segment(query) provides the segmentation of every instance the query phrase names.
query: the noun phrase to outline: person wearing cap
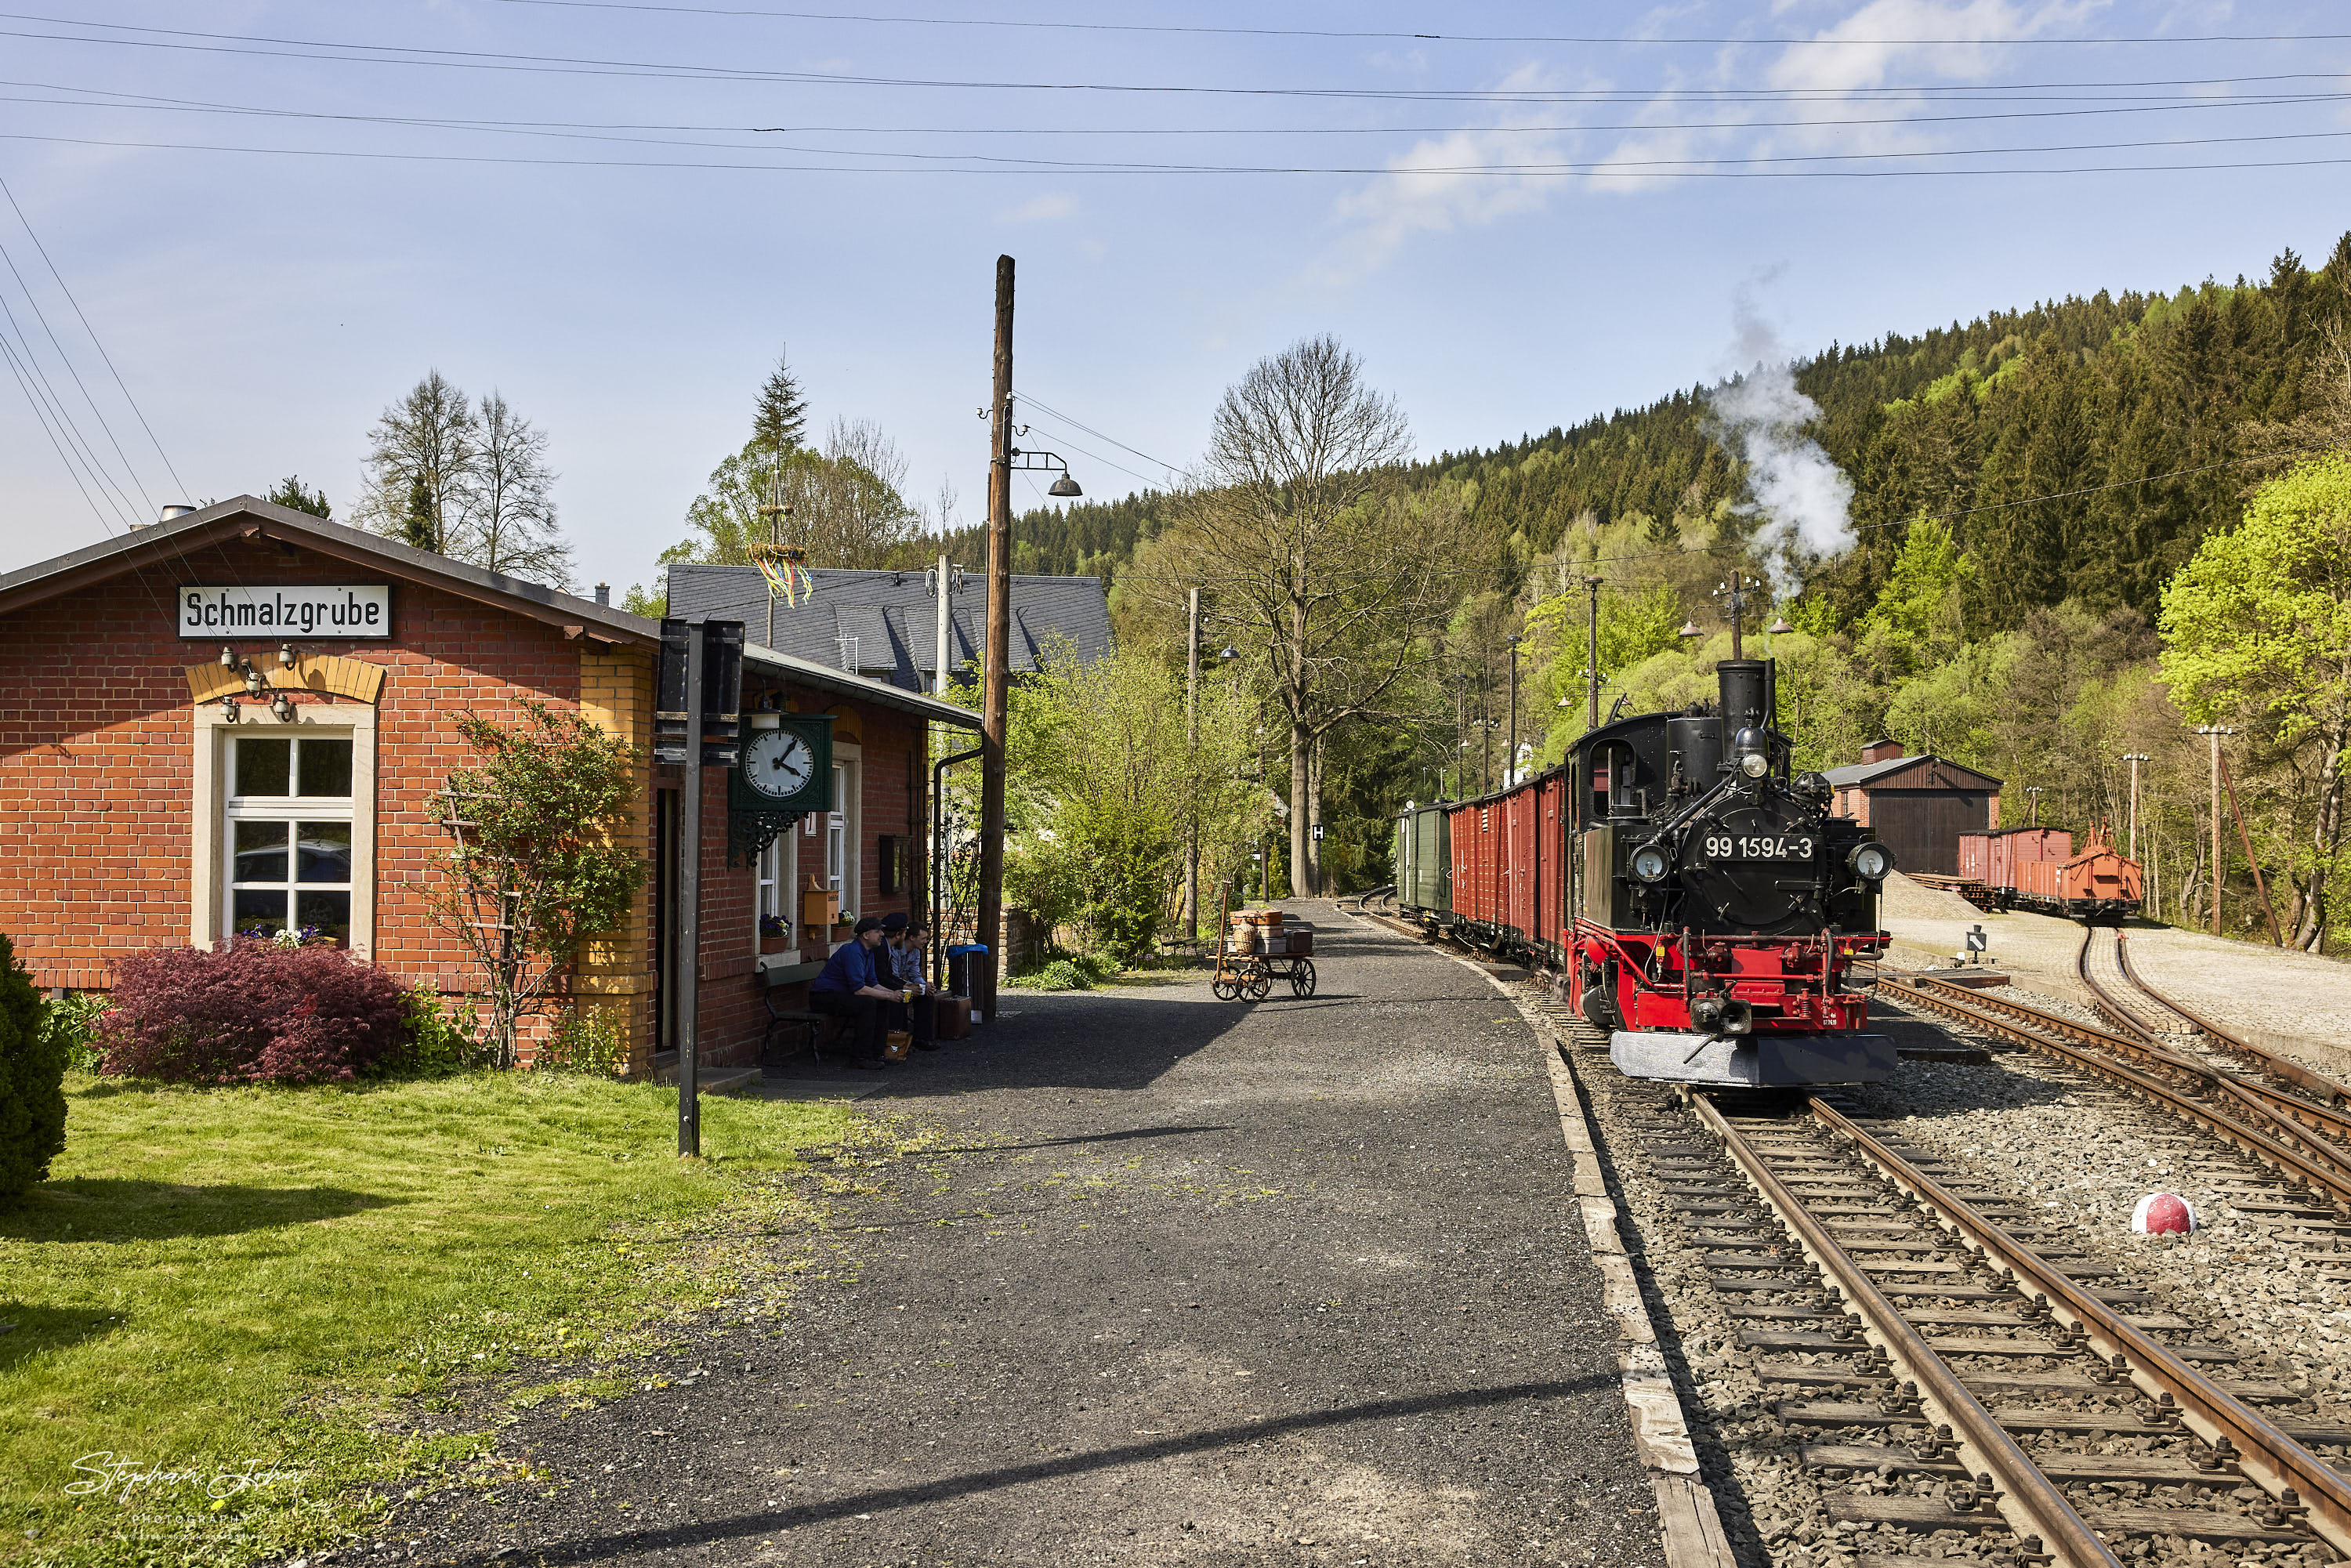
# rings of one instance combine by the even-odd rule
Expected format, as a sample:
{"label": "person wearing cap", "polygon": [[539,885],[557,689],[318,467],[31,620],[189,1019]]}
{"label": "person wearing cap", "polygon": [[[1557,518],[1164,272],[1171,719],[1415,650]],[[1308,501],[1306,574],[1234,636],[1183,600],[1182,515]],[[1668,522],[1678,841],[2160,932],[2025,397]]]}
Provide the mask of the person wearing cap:
{"label": "person wearing cap", "polygon": [[[902,998],[910,993],[916,1002],[926,997],[929,988],[923,976],[926,931],[904,913],[893,912],[883,918],[886,946],[877,957],[888,967],[899,986]],[[939,1049],[934,1037],[934,1012],[928,1005],[914,1005],[904,1000],[893,1009],[893,1027],[909,1030],[914,1048],[927,1051]]]}
{"label": "person wearing cap", "polygon": [[810,986],[810,1010],[854,1019],[857,1067],[878,1071],[886,1065],[883,1053],[884,1033],[891,1017],[887,1009],[900,1003],[899,989],[886,986],[875,956],[884,941],[882,919],[867,915],[856,924],[852,939],[834,951],[820,976]]}

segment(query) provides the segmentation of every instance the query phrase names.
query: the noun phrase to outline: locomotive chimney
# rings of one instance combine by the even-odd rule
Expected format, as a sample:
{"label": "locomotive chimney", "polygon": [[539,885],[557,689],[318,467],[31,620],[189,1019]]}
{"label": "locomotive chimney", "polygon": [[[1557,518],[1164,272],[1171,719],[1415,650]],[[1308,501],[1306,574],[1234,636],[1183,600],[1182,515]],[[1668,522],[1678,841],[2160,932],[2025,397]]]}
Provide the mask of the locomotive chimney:
{"label": "locomotive chimney", "polygon": [[1766,695],[1766,664],[1761,660],[1722,660],[1718,664],[1722,737],[1727,745],[1741,729],[1767,727],[1771,723]]}

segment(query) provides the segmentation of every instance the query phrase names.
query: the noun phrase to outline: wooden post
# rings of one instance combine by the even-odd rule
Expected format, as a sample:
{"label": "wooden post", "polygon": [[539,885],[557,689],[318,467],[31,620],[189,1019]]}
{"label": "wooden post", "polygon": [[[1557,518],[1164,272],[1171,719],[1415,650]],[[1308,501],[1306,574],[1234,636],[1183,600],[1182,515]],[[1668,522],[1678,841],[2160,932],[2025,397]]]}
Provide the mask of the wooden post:
{"label": "wooden post", "polygon": [[[1196,585],[1188,591],[1186,716],[1187,768],[1196,761],[1197,740],[1196,695],[1199,677],[1199,642],[1200,591]],[[1186,888],[1183,907],[1184,937],[1187,941],[1197,940],[1199,842],[1196,789],[1187,789],[1189,822]]]}
{"label": "wooden post", "polygon": [[996,279],[992,439],[988,486],[988,581],[985,633],[982,724],[982,784],[977,940],[988,949],[989,959],[978,967],[983,995],[975,998],[987,1022],[997,1017],[997,968],[1002,961],[1002,884],[1006,810],[1006,758],[1009,606],[1011,568],[1010,508],[1010,448],[1013,436],[1011,400],[1015,259],[1008,255],[998,258]]}
{"label": "wooden post", "polygon": [[1587,732],[1599,727],[1598,701],[1600,680],[1597,660],[1597,600],[1604,580],[1599,575],[1586,575],[1583,580],[1589,593],[1588,650],[1587,658]]}
{"label": "wooden post", "polygon": [[2224,727],[2204,726],[2199,729],[2208,736],[2210,749],[2210,786],[2211,887],[2211,934],[2219,937],[2222,933],[2221,898],[2224,881],[2222,871],[2221,774],[2220,736],[2235,732]]}
{"label": "wooden post", "polygon": [[2283,947],[2282,934],[2266,893],[2265,884],[2245,826],[2225,761],[2223,757],[2220,760],[2220,777],[2227,792],[2231,815],[2235,820],[2256,887],[2257,895],[2273,936],[2273,946]]}

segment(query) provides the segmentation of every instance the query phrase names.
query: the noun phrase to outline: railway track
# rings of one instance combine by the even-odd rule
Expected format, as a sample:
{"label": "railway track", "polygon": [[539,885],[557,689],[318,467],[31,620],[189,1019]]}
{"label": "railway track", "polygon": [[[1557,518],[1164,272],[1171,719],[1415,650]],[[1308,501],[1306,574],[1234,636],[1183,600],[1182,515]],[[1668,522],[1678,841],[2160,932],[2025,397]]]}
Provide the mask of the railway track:
{"label": "railway track", "polygon": [[1823,1095],[1775,1114],[1683,1092],[1678,1114],[1661,1107],[1633,1126],[1661,1189],[1704,1256],[1710,1285],[1727,1298],[1762,1381],[1797,1388],[1775,1411],[1822,1485],[1822,1511],[1868,1560],[1870,1542],[1955,1531],[2017,1563],[2103,1564],[2183,1557],[2191,1550],[2351,1552],[2351,1482],[2337,1469],[2351,1427],[2287,1409],[2298,1396],[2283,1384],[2239,1374],[2234,1351],[2181,1338],[2192,1326],[2028,1223],[2035,1210],[1979,1184]]}
{"label": "railway track", "polygon": [[[1880,988],[1891,987],[1897,997],[2001,1039],[2028,1047],[2136,1093],[2259,1159],[2335,1208],[2338,1218],[2351,1222],[2351,1113],[2270,1075],[2232,1071],[2169,1048],[2130,1005],[2120,998],[2107,1003],[2109,1022],[2121,1019],[2116,1029],[2100,1028],[1997,994],[1977,991],[1933,977],[1880,969]],[[2094,995],[2105,999],[2116,988],[2095,975],[2086,937],[2076,968]],[[2281,1062],[2341,1097],[2341,1087],[2294,1064]]]}
{"label": "railway track", "polygon": [[[1767,1394],[1760,1410],[1703,1381],[1720,1361],[1685,1365],[1686,1395],[1732,1425],[1693,1427],[1703,1449],[1719,1442],[1718,1487],[1732,1450],[1792,1458],[1830,1535],[1801,1548],[1758,1520],[1753,1546],[1766,1555],[1815,1563],[1823,1551],[1869,1568],[1921,1568],[1931,1560],[2034,1564],[2329,1563],[2351,1556],[2351,1424],[2326,1416],[2301,1393],[2164,1307],[2122,1268],[2101,1263],[2051,1228],[2040,1207],[1907,1142],[1899,1119],[1870,1119],[1841,1094],[1745,1098],[1648,1085],[1602,1072],[1586,1080],[1625,1175],[1641,1165],[1652,1253],[1698,1255],[1668,1291],[1712,1299],[1702,1315],[1729,1317],[1739,1351]],[[2199,1162],[2217,1191],[2253,1220],[2340,1235],[2351,1229],[2351,1157],[2317,1132],[2335,1109],[2167,1050],[2164,1027],[2105,1030],[2001,998],[1886,973],[1894,993],[2139,1092],[2253,1159],[2206,1148]],[[1563,1038],[1571,1060],[1604,1043],[1581,1019],[1545,995],[1529,1002]],[[1751,1492],[1753,1458],[1729,1495],[1784,1508],[1785,1490]],[[2268,1178],[2258,1160],[2319,1197],[2301,1200]],[[2349,1262],[2328,1235],[2315,1261]]]}

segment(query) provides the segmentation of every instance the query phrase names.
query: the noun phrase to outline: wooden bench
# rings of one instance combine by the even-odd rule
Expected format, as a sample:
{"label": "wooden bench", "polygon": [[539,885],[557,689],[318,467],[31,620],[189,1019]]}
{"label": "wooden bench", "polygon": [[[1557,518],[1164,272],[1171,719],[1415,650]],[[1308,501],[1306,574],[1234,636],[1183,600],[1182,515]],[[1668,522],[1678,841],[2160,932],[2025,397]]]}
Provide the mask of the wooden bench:
{"label": "wooden bench", "polygon": [[809,1045],[813,1059],[821,1062],[821,1040],[828,1033],[837,1037],[847,1019],[839,1015],[826,1014],[805,1009],[786,1008],[778,1004],[778,993],[786,988],[807,984],[820,976],[826,966],[823,960],[798,964],[771,966],[765,970],[762,998],[769,1020],[762,1036],[762,1054],[777,1029],[789,1026],[805,1027],[809,1031]]}

